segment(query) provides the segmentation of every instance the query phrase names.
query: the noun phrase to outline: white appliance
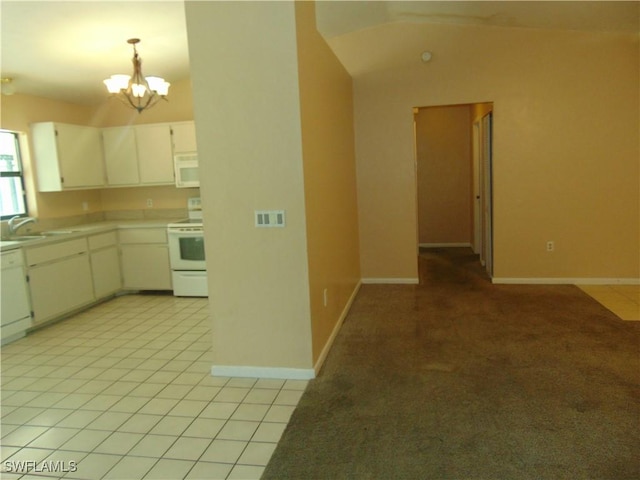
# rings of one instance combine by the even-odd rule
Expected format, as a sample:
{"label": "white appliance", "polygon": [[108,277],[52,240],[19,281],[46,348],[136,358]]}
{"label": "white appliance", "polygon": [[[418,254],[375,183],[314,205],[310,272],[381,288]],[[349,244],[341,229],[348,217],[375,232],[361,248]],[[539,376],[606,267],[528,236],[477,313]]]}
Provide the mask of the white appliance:
{"label": "white appliance", "polygon": [[195,187],[199,187],[198,156],[197,152],[191,153],[182,153],[174,155],[174,163],[176,187],[180,188]]}
{"label": "white appliance", "polygon": [[167,229],[169,246],[170,263],[172,271],[173,292],[175,296],[208,297],[208,289],[204,245],[203,227],[201,205],[199,196],[188,199],[188,218],[168,225]]}
{"label": "white appliance", "polygon": [[31,325],[31,309],[22,254],[23,250],[19,249],[0,253],[1,285],[1,310],[0,314],[1,328],[1,343],[5,344],[24,336],[26,331]]}

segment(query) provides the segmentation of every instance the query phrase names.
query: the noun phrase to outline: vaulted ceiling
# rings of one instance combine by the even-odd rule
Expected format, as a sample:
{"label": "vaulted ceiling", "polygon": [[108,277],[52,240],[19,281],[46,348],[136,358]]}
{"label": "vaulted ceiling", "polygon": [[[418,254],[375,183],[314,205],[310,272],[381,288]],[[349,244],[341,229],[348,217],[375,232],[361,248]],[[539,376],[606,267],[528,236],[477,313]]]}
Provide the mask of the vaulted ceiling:
{"label": "vaulted ceiling", "polygon": [[[173,82],[189,77],[189,58],[183,1],[19,1],[3,0],[0,4],[2,77],[12,77],[15,91],[39,96],[86,104],[98,103],[107,96],[101,80],[115,73],[130,73],[132,50],[125,40],[136,37],[142,40],[138,47],[145,75],[159,75]],[[319,31],[327,38],[343,37],[351,32],[383,24],[401,22],[453,23],[505,27],[565,29],[636,33],[640,31],[640,2],[592,1],[543,2],[534,1],[319,1],[317,5]]]}

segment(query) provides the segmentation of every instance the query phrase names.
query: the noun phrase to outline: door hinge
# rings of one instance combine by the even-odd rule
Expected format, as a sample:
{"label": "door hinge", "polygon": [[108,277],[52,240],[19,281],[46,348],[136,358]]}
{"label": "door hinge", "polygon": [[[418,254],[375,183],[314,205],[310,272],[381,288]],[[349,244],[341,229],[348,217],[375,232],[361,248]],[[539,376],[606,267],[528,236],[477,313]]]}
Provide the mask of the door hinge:
{"label": "door hinge", "polygon": [[26,282],[28,283],[30,282],[30,278],[29,275],[26,275]]}
{"label": "door hinge", "polygon": [[31,318],[35,318],[35,316],[34,311],[30,311],[30,314]]}
{"label": "door hinge", "polygon": [[64,182],[64,177],[60,177],[60,180],[63,185]]}

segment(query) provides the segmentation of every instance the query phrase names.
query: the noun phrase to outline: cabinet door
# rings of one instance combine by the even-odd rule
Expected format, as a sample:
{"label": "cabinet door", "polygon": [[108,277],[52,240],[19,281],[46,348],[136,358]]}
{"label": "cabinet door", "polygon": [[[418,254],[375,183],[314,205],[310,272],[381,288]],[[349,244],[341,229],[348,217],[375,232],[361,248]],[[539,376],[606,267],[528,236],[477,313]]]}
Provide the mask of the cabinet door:
{"label": "cabinet door", "polygon": [[195,124],[194,122],[184,122],[171,125],[173,145],[173,150],[174,154],[177,153],[193,152],[197,151]]}
{"label": "cabinet door", "polygon": [[52,122],[44,122],[40,123],[35,123],[30,126],[32,153],[32,161],[35,167],[38,191],[44,192],[61,191],[63,188],[59,161],[58,160],[55,124]]}
{"label": "cabinet door", "polygon": [[99,187],[105,184],[104,166],[100,132],[98,128],[64,124],[56,124],[57,149],[60,165],[63,188]]}
{"label": "cabinet door", "polygon": [[90,259],[93,279],[94,291],[96,299],[104,298],[114,293],[120,289],[122,284],[121,279],[120,262],[118,250],[116,246],[106,248],[91,252]]}
{"label": "cabinet door", "polygon": [[35,322],[42,322],[64,314],[89,303],[94,300],[93,293],[91,270],[88,255],[84,253],[57,261],[32,267],[29,271],[29,282]]}
{"label": "cabinet door", "polygon": [[140,244],[138,245],[121,245],[121,260],[123,279],[125,289],[155,290],[172,290],[168,245]]}
{"label": "cabinet door", "polygon": [[1,289],[0,318],[2,326],[8,325],[18,320],[30,317],[30,307],[25,274],[21,265],[16,267],[3,269],[1,275]]}
{"label": "cabinet door", "polygon": [[102,130],[103,145],[107,179],[107,183],[112,186],[121,185],[135,185],[139,183],[140,179],[138,169],[138,164],[136,144],[136,138],[134,129],[130,127],[116,127]]}
{"label": "cabinet door", "polygon": [[168,124],[150,124],[135,126],[137,149],[137,153],[140,177],[140,184],[174,184],[174,174],[170,127]]}

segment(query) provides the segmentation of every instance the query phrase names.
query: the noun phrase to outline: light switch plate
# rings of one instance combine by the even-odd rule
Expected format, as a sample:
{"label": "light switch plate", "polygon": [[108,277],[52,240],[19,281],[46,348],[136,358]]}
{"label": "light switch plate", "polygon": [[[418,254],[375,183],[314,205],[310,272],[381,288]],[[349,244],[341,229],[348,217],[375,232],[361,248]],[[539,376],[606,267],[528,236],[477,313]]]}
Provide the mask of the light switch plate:
{"label": "light switch plate", "polygon": [[255,211],[255,226],[259,228],[285,227],[285,210],[263,210],[261,211]]}

